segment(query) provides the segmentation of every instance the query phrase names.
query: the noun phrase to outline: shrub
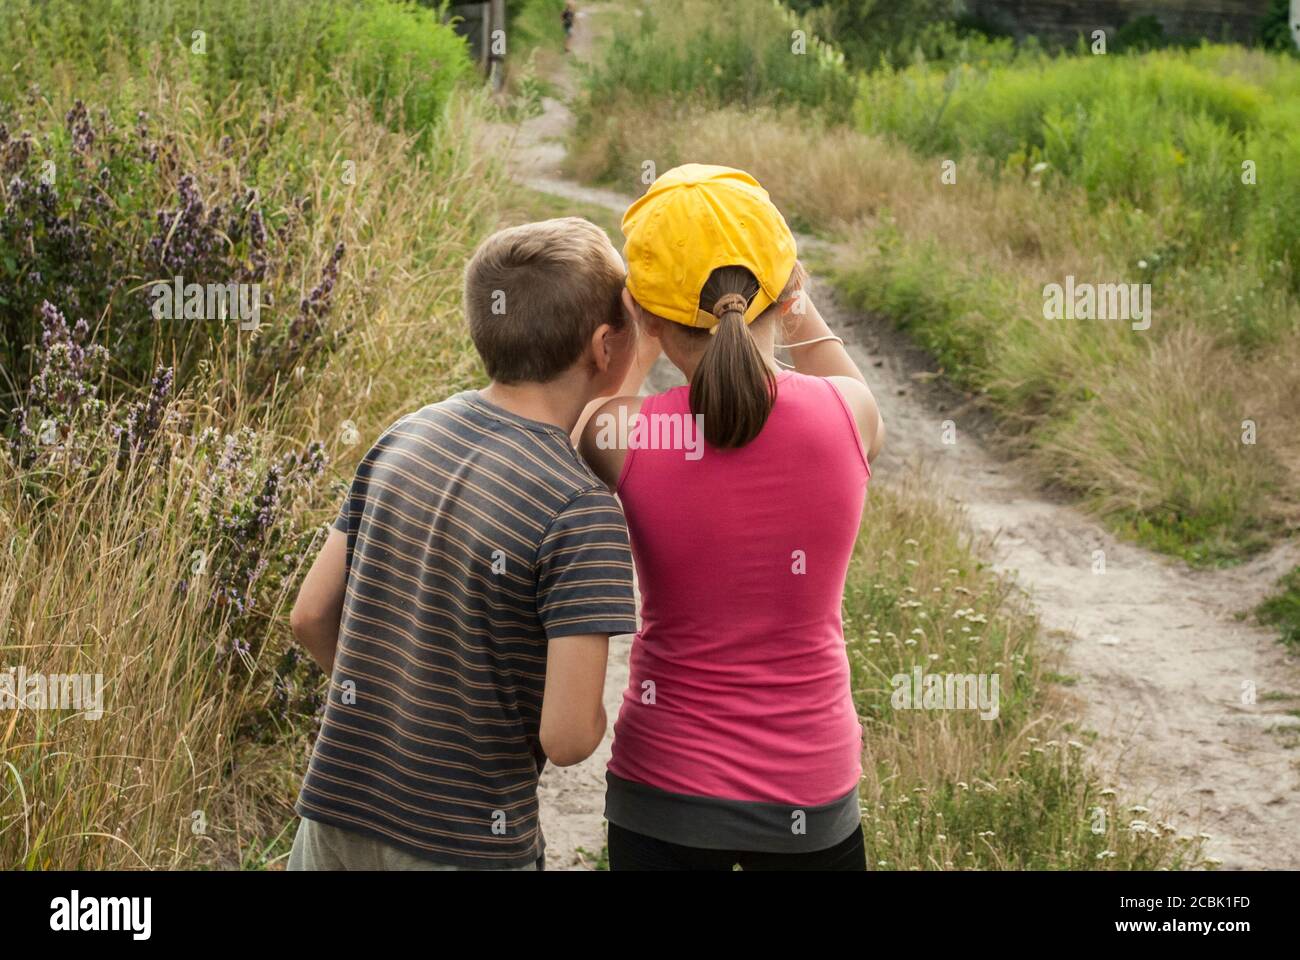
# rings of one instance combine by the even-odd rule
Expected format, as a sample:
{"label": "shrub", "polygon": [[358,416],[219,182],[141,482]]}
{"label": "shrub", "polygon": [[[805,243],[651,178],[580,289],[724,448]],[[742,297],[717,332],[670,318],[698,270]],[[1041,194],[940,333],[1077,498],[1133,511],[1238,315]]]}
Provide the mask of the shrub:
{"label": "shrub", "polygon": [[[197,369],[233,349],[238,329],[234,321],[215,317],[161,320],[154,316],[153,284],[181,277],[185,284],[251,284],[268,303],[300,301],[295,291],[306,282],[295,259],[302,245],[304,197],[291,197],[286,207],[268,218],[258,190],[244,180],[243,171],[256,169],[267,150],[254,139],[251,150],[234,150],[234,137],[222,137],[208,161],[192,163],[180,155],[173,138],[151,139],[147,114],[139,110],[128,133],[107,108],[92,112],[78,99],[55,129],[40,129],[50,103],[32,94],[29,114],[11,112],[7,119],[24,131],[14,135],[0,122],[0,231],[0,352],[11,375],[0,404],[0,432],[6,424],[4,411],[23,395],[34,368],[25,352],[48,322],[44,305],[71,317],[72,324],[89,329],[112,357],[113,390],[123,394],[148,385],[160,362],[171,368],[182,389]],[[245,368],[244,387],[256,393],[303,362],[329,310],[340,249],[325,262],[323,284],[306,299],[284,335],[269,327]]]}
{"label": "shrub", "polygon": [[[203,90],[211,108],[224,102],[235,91],[262,91],[274,99],[306,94],[320,99],[323,108],[340,108],[336,70],[350,77],[382,116],[391,116],[404,130],[416,133],[418,146],[428,146],[431,126],[438,120],[458,79],[471,72],[465,44],[435,11],[397,0],[225,0],[217,6],[201,0],[83,0],[79,3],[6,0],[6,15],[0,23],[0,95],[15,94],[33,80],[48,86],[68,70],[87,80],[108,73],[117,62],[157,64],[169,73],[191,79]],[[30,57],[32,48],[41,50],[41,57]]]}
{"label": "shrub", "polygon": [[[0,179],[0,328],[4,334],[0,459],[0,660],[50,672],[103,673],[105,713],[93,723],[74,711],[22,711],[0,733],[0,863],[23,867],[261,866],[285,851],[292,799],[320,696],[321,676],[288,637],[287,607],[366,444],[423,394],[448,394],[471,384],[479,372],[457,314],[463,261],[494,218],[501,170],[481,153],[475,127],[483,104],[467,90],[442,107],[433,126],[403,133],[379,122],[399,91],[358,90],[365,77],[341,71],[327,92],[306,81],[289,99],[251,81],[209,100],[208,77],[121,57],[119,47],[102,52],[103,80],[79,76],[80,64],[33,57],[17,73],[48,78],[44,91],[0,101],[7,136],[0,157],[11,168]],[[200,279],[261,278],[265,311],[257,331],[217,321],[160,321],[145,298],[149,283],[177,269]],[[110,23],[85,36],[110,46],[145,41]],[[18,11],[72,20],[73,3]],[[128,9],[95,0],[101,13]]]}
{"label": "shrub", "polygon": [[[856,112],[863,129],[890,135],[927,154],[951,158],[968,157],[992,170],[1007,169],[1020,176],[1038,175],[1047,187],[1055,181],[1083,186],[1096,209],[1115,202],[1152,212],[1185,264],[1193,266],[1222,260],[1225,248],[1245,246],[1253,268],[1300,292],[1295,219],[1280,215],[1294,202],[1294,179],[1282,173],[1300,166],[1300,143],[1295,136],[1299,116],[1293,102],[1300,69],[1288,61],[1229,58],[1225,49],[1207,46],[1192,52],[1163,51],[1136,56],[1038,58],[984,69],[965,63],[943,72],[927,66],[878,73],[864,80]],[[1257,185],[1243,186],[1243,162],[1250,160],[1257,168]]]}
{"label": "shrub", "polygon": [[331,60],[337,58],[350,73],[358,89],[373,102],[378,116],[393,115],[398,128],[416,134],[419,146],[427,146],[456,84],[472,71],[463,40],[441,23],[437,12],[389,0],[359,0],[352,4],[338,4],[325,50]]}
{"label": "shrub", "polygon": [[793,53],[794,31],[807,27],[778,3],[765,4],[732,0],[704,5],[698,0],[671,0],[646,9],[633,25],[617,32],[599,63],[585,77],[586,116],[600,113],[598,104],[624,96],[645,100],[664,97],[707,105],[730,103],[753,107],[763,104],[792,104],[824,110],[831,116],[844,116],[852,100],[855,85],[839,53],[809,34],[806,38],[806,53]]}

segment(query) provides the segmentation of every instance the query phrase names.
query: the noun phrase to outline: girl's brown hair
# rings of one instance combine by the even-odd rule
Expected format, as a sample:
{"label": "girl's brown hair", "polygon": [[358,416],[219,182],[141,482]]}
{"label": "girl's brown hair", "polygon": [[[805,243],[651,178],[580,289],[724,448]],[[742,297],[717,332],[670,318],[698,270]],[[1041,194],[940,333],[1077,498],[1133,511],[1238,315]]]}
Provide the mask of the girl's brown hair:
{"label": "girl's brown hair", "polygon": [[759,282],[747,268],[727,265],[713,271],[701,290],[700,309],[721,314],[716,331],[709,336],[709,343],[691,378],[689,400],[692,413],[703,416],[705,439],[717,448],[740,448],[754,440],[761,431],[774,405],[776,394],[775,376],[745,322],[744,307],[759,292]]}

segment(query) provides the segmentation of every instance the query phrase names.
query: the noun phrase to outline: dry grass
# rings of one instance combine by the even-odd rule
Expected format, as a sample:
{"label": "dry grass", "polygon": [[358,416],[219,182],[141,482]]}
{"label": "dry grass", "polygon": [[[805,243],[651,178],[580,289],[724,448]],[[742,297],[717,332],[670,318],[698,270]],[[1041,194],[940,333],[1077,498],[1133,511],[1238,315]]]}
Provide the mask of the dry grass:
{"label": "dry grass", "polygon": [[[993,573],[982,561],[992,544],[969,534],[964,516],[935,491],[933,478],[918,471],[871,491],[869,507],[847,578],[844,613],[855,699],[866,730],[861,794],[870,862],[891,869],[1118,869],[1194,868],[1203,862],[1200,845],[1185,831],[1183,843],[1173,843],[1173,827],[1132,830],[1115,794],[1086,763],[1088,734],[1073,729],[1073,707],[1052,680],[1056,657],[1045,652],[1029,604],[1009,580]],[[909,677],[918,666],[925,674],[998,677],[997,717],[966,709],[898,709],[892,700],[895,677]],[[1168,811],[1157,810],[1152,822],[1168,821]]]}
{"label": "dry grass", "polygon": [[[176,436],[168,466],[42,478],[59,496],[34,501],[28,478],[0,457],[0,668],[23,665],[29,672],[103,674],[105,711],[98,721],[67,711],[27,710],[0,712],[0,867],[87,869],[265,865],[287,849],[292,800],[307,759],[310,717],[274,714],[273,667],[290,646],[285,614],[298,578],[289,570],[252,613],[259,640],[249,655],[230,654],[229,620],[207,608],[205,590],[178,590],[179,580],[192,578],[193,552],[206,547],[195,509],[211,491],[212,463],[194,457],[189,436]],[[250,426],[268,459],[320,439],[333,459],[327,479],[284,522],[305,530],[330,519],[359,454],[398,415],[461,388],[480,375],[459,318],[460,270],[482,230],[494,222],[501,169],[473,146],[480,103],[466,94],[427,154],[412,152],[412,140],[379,123],[358,99],[332,117],[298,104],[279,105],[285,140],[306,171],[312,223],[303,257],[318,264],[339,240],[347,246],[332,323],[342,339],[326,360],[257,397],[241,389],[246,351],[234,344],[181,401],[195,436],[207,425],[229,434]],[[228,103],[229,116],[195,118],[187,90],[159,80],[150,109],[161,128],[175,132],[182,157],[200,168],[214,156],[213,144],[232,129],[242,106]],[[345,187],[338,174],[344,159],[357,162],[357,184]],[[354,422],[360,439],[349,444],[344,421]],[[268,176],[263,195],[275,197],[281,186]],[[269,711],[272,729],[249,729]]]}
{"label": "dry grass", "polygon": [[[658,173],[682,162],[715,162],[747,169],[760,180],[797,227],[845,240],[841,283],[860,306],[890,316],[933,352],[950,377],[987,397],[1040,479],[1073,492],[1123,530],[1196,562],[1222,560],[1255,550],[1294,517],[1300,475],[1285,466],[1300,461],[1300,436],[1288,428],[1277,398],[1300,390],[1300,367],[1276,359],[1300,353],[1300,325],[1287,320],[1287,304],[1250,302],[1250,277],[1191,275],[1157,279],[1153,287],[1153,329],[1136,333],[1122,322],[1042,320],[1043,285],[1073,276],[1079,281],[1137,283],[1149,279],[1139,264],[1118,260],[1115,249],[1157,248],[1156,225],[1139,210],[1090,206],[1082,192],[1058,186],[1048,192],[1019,177],[997,177],[972,162],[958,167],[956,185],[942,183],[940,160],[927,160],[894,143],[794,111],[711,109],[634,102],[630,97],[603,108],[570,144],[572,173],[582,178],[614,181],[640,191],[643,164],[650,160]],[[1268,355],[1238,344],[1254,310],[1273,313],[1284,332]],[[1244,418],[1260,424],[1255,446],[1240,443]]]}

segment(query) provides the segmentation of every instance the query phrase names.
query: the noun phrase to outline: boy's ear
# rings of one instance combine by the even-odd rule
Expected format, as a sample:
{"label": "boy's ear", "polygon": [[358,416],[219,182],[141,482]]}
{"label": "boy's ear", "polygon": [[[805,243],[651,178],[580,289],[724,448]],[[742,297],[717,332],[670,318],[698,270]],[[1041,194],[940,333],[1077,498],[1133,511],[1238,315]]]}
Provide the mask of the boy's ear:
{"label": "boy's ear", "polygon": [[592,333],[590,343],[592,361],[598,373],[605,373],[615,361],[613,337],[616,335],[614,329],[610,324],[606,323],[598,326]]}

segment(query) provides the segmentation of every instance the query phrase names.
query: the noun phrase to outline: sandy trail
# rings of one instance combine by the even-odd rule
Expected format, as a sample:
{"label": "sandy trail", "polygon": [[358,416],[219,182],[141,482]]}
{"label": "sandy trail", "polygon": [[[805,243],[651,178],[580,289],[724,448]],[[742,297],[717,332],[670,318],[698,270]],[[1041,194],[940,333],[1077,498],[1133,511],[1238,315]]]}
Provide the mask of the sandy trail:
{"label": "sandy trail", "polygon": [[[1285,712],[1300,700],[1300,663],[1278,643],[1275,634],[1237,617],[1254,606],[1281,574],[1300,560],[1300,543],[1286,543],[1248,564],[1226,571],[1196,571],[1114,538],[1093,519],[1024,483],[1015,463],[981,440],[973,419],[960,412],[966,399],[928,382],[926,358],[882,319],[847,310],[814,276],[813,294],[825,318],[845,338],[878,398],[889,432],[886,452],[875,466],[876,484],[913,469],[925,470],[932,488],[962,505],[973,529],[994,538],[996,566],[1012,574],[1037,608],[1049,641],[1059,646],[1084,726],[1099,733],[1095,762],[1123,796],[1167,814],[1180,830],[1208,832],[1207,852],[1230,869],[1300,868],[1298,810],[1300,718]],[[575,768],[547,768],[540,790],[549,868],[590,868],[604,845],[603,777],[611,736],[594,756]],[[561,172],[570,113],[564,103],[547,97],[542,114],[520,126],[510,164],[517,178],[535,190],[623,212],[632,197],[571,182]],[[626,680],[630,636],[613,640],[605,700],[612,725]],[[583,59],[599,41],[600,7],[592,4],[580,12],[572,55]],[[681,380],[662,360],[647,388],[654,391]],[[844,251],[811,238],[799,237],[802,250],[833,258]],[[573,89],[568,68],[554,79],[567,96]],[[944,421],[956,423],[957,442],[943,443]],[[1098,550],[1104,551],[1105,573],[1093,573]],[[1243,688],[1255,690],[1256,703],[1243,702]]]}

